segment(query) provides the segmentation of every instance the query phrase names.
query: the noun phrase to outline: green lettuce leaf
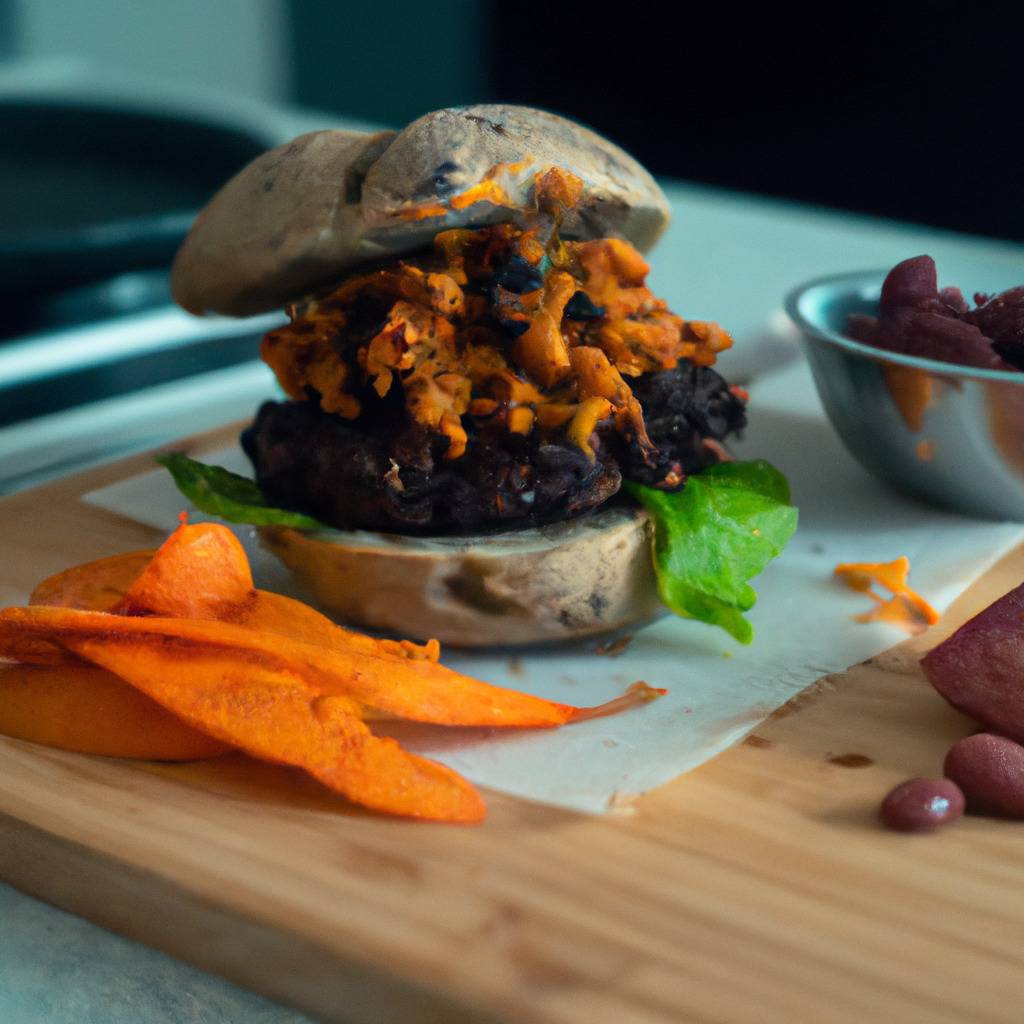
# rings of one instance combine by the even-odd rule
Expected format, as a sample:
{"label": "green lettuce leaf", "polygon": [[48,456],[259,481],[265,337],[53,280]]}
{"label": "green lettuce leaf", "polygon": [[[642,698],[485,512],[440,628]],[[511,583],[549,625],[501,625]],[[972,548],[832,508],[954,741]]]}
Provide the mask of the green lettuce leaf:
{"label": "green lettuce leaf", "polygon": [[755,605],[757,594],[747,581],[758,575],[783,549],[797,527],[798,511],[790,505],[789,485],[785,477],[766,461],[720,463],[688,478],[683,490],[671,493],[627,482],[624,488],[644,506],[655,524],[654,562],[661,599],[678,615],[720,626],[741,643],[751,643],[754,631],[743,614]]}
{"label": "green lettuce leaf", "polygon": [[327,529],[318,520],[305,514],[269,506],[255,482],[220,467],[201,463],[179,452],[157,456],[156,461],[168,469],[177,487],[198,509],[232,523],[255,525],[274,525],[303,529]]}

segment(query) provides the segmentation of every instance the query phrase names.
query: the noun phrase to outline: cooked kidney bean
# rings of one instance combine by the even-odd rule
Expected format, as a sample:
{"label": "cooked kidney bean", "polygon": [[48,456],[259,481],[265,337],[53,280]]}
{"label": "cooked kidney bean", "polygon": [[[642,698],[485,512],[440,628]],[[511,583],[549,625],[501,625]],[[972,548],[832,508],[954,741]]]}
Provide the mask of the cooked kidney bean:
{"label": "cooked kidney bean", "polygon": [[935,264],[931,257],[924,255],[903,261],[889,272],[882,287],[878,317],[854,314],[849,317],[846,334],[862,343],[895,352],[966,366],[1012,371],[1024,368],[1024,285],[994,296],[976,295],[977,308],[971,309],[958,288],[950,287],[939,289]]}
{"label": "cooked kidney bean", "polygon": [[1024,746],[1004,737],[988,733],[979,733],[958,741],[947,753],[944,764],[944,774],[959,785],[966,796],[972,812],[996,814],[1013,818],[1024,818]]}
{"label": "cooked kidney bean", "polygon": [[888,794],[882,803],[880,813],[883,823],[889,828],[902,831],[920,831],[933,829],[956,820],[963,814],[965,802],[964,795],[956,784],[948,779],[936,779],[914,778],[899,785]]}

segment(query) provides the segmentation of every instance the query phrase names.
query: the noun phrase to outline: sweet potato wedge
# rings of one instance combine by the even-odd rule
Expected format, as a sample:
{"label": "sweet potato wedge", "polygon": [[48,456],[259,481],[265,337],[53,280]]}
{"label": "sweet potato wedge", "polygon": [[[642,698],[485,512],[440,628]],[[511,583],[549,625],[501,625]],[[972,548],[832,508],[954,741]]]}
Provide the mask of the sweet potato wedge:
{"label": "sweet potato wedge", "polygon": [[228,611],[222,620],[259,631],[263,631],[333,650],[358,652],[373,656],[436,662],[440,654],[440,646],[435,639],[421,645],[411,641],[376,638],[346,629],[302,602],[276,593],[257,590],[253,600],[245,605]]}
{"label": "sweet potato wedge", "polygon": [[61,608],[33,607],[4,609],[0,614],[0,657],[43,663],[58,649],[76,650],[70,641],[78,639],[103,640],[124,636],[142,637],[149,646],[171,645],[184,650],[188,645],[220,648],[225,658],[246,659],[258,654],[264,663],[309,679],[323,695],[345,696],[365,706],[415,721],[447,725],[504,727],[552,727],[566,723],[574,714],[575,708],[516,691],[490,685],[455,672],[434,661],[382,657],[342,648],[326,648],[222,621],[195,621],[158,617],[131,617]]}
{"label": "sweet potato wedge", "polygon": [[473,786],[449,768],[405,752],[394,740],[375,737],[361,720],[357,704],[344,696],[325,695],[301,673],[256,651],[238,651],[216,643],[183,641],[169,635],[140,632],[105,633],[95,637],[64,631],[60,638],[74,653],[116,674],[195,728],[262,759],[299,767],[354,802],[387,813],[451,822],[478,822],[485,817],[485,803]]}
{"label": "sweet potato wedge", "polygon": [[[121,600],[103,609],[126,615],[154,615],[176,618],[226,621],[330,648],[342,647],[376,655],[438,660],[440,646],[434,641],[422,646],[408,641],[378,639],[342,628],[309,606],[284,596],[255,589],[245,551],[233,533],[222,524],[181,524],[126,589]],[[86,603],[71,606],[89,608]]]}
{"label": "sweet potato wedge", "polygon": [[156,554],[155,550],[143,550],[104,558],[72,567],[47,578],[37,585],[30,598],[30,604],[66,607],[96,611],[109,611],[119,602]]}
{"label": "sweet potato wedge", "polygon": [[173,606],[173,616],[184,618],[219,618],[218,611],[243,606],[254,597],[255,590],[247,555],[237,537],[223,525],[207,523],[191,525],[183,521],[159,549],[111,610],[119,614],[150,614]]}
{"label": "sweet potato wedge", "polygon": [[136,688],[107,671],[85,663],[58,667],[17,664],[0,664],[0,734],[66,750],[103,756],[168,761],[183,761],[203,759],[219,755],[229,749],[224,743],[192,728]]}

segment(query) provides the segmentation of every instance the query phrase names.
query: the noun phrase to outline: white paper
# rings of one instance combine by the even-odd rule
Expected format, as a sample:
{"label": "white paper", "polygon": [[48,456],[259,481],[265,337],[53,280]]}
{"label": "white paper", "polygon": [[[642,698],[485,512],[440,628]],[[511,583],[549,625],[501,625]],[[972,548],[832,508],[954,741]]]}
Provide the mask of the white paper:
{"label": "white paper", "polygon": [[[940,609],[1024,538],[1024,526],[974,520],[932,509],[894,493],[866,473],[844,450],[826,421],[805,363],[760,380],[752,389],[746,440],[734,447],[740,457],[769,459],[790,477],[801,526],[784,555],[754,582],[760,598],[750,617],[758,634],[752,646],[742,648],[718,629],[669,617],[638,632],[624,653],[616,657],[598,656],[594,643],[511,656],[447,652],[444,662],[476,677],[577,705],[594,705],[620,694],[628,684],[638,679],[669,690],[668,696],[620,715],[583,722],[552,731],[459,730],[397,723],[387,730],[416,752],[441,760],[481,785],[536,801],[589,812],[608,810],[693,768],[735,743],[778,707],[821,676],[839,671],[898,642],[904,634],[890,625],[853,623],[852,616],[867,609],[867,598],[834,582],[831,569],[841,561],[885,561],[904,554],[911,559],[913,585]],[[90,494],[86,500],[136,520],[171,530],[184,503],[165,471],[157,470]],[[254,531],[240,527],[260,587],[288,591],[285,572],[256,545]],[[251,472],[241,452],[234,448],[205,458],[243,473]]]}

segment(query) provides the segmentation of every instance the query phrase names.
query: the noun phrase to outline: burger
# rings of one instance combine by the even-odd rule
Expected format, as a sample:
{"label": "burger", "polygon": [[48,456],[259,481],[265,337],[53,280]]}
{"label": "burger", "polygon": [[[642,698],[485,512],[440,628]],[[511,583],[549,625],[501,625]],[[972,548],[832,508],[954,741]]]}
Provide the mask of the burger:
{"label": "burger", "polygon": [[207,511],[260,525],[262,538],[325,609],[354,624],[467,646],[537,642],[613,631],[671,609],[724,626],[739,639],[750,639],[743,613],[754,601],[747,580],[778,552],[796,524],[783,477],[765,463],[732,463],[725,442],[745,427],[745,394],[712,368],[732,339],[718,324],[681,318],[647,288],[645,257],[670,220],[667,200],[652,176],[622,149],[578,124],[545,111],[505,105],[477,105],[428,113],[399,132],[314,131],[262,155],[232,178],[201,212],[173,263],[173,296],[187,311],[243,316],[285,307],[289,322],[264,337],[261,350],[287,398],[265,403],[241,437],[254,471],[254,485],[176,455],[165,460],[182,489]]}

